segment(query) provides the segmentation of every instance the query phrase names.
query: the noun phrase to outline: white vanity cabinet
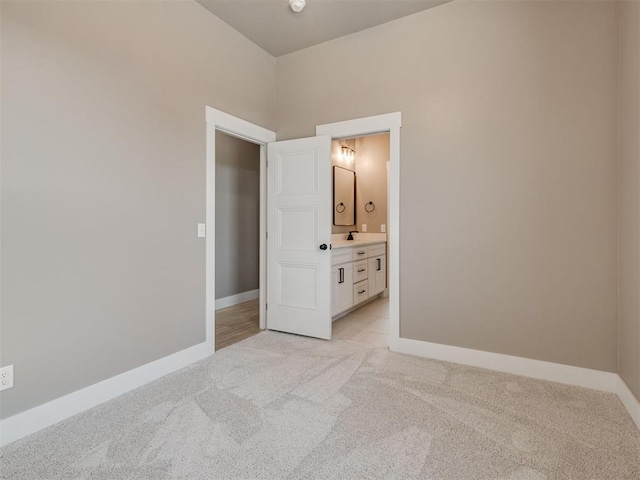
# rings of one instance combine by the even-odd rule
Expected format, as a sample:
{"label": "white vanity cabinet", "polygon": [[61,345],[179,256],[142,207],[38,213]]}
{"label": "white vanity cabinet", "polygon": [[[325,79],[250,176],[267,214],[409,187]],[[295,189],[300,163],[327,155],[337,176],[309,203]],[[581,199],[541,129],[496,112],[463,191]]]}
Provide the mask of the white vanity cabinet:
{"label": "white vanity cabinet", "polygon": [[377,244],[369,247],[368,250],[368,279],[369,295],[372,296],[378,295],[384,291],[386,287],[386,244]]}
{"label": "white vanity cabinet", "polygon": [[353,267],[352,263],[345,263],[332,266],[332,317],[352,307],[353,305]]}
{"label": "white vanity cabinet", "polygon": [[374,296],[383,292],[386,287],[386,255],[379,255],[368,259],[368,277],[369,295]]}
{"label": "white vanity cabinet", "polygon": [[359,245],[354,247],[348,246],[334,248],[332,252],[332,313],[334,317],[383,292],[386,287],[386,242],[372,242],[371,244]]}

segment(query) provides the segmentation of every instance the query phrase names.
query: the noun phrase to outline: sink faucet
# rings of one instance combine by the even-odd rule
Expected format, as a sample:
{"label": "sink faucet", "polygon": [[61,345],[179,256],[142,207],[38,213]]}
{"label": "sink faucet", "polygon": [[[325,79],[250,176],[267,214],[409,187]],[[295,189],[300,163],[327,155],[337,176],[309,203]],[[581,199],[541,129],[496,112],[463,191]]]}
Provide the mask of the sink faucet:
{"label": "sink faucet", "polygon": [[347,240],[354,240],[354,238],[352,234],[355,233],[360,233],[357,231],[349,231],[349,236],[348,234]]}

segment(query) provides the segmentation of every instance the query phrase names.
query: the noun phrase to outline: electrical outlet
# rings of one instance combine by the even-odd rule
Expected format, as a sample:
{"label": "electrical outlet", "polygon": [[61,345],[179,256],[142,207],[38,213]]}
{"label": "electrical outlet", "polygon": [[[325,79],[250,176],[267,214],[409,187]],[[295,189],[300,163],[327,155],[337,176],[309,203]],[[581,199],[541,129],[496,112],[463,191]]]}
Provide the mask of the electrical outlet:
{"label": "electrical outlet", "polygon": [[381,233],[386,233],[386,226],[385,224],[381,224]]}
{"label": "electrical outlet", "polygon": [[199,223],[198,226],[197,230],[197,234],[198,238],[204,238],[206,235],[206,224],[202,223]]}
{"label": "electrical outlet", "polygon": [[13,364],[5,367],[0,368],[0,391],[8,389],[13,387],[14,377]]}
{"label": "electrical outlet", "polygon": [[367,224],[362,224],[362,232],[367,232]]}

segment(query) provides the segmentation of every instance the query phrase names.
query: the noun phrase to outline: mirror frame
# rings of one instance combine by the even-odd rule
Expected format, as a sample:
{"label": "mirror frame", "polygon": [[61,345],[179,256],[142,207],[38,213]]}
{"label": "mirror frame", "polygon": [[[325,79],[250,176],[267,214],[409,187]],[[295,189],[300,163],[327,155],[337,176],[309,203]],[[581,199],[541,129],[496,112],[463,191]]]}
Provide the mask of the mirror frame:
{"label": "mirror frame", "polygon": [[[333,203],[333,226],[355,226],[356,224],[356,172],[352,170],[336,165],[334,165],[333,168]],[[336,221],[337,210],[336,199],[336,169],[340,169],[353,174],[353,223],[347,224],[337,224]]]}

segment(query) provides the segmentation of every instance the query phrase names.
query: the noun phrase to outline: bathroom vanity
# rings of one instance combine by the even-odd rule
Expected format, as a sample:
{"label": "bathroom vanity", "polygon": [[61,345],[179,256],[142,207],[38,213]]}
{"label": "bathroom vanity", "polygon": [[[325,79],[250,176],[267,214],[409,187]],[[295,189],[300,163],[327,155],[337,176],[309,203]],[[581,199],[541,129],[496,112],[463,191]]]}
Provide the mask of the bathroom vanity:
{"label": "bathroom vanity", "polygon": [[332,243],[332,279],[331,283],[332,305],[332,316],[335,318],[356,307],[371,298],[383,293],[386,287],[386,241],[372,240],[367,241],[359,240],[349,241],[343,240]]}

